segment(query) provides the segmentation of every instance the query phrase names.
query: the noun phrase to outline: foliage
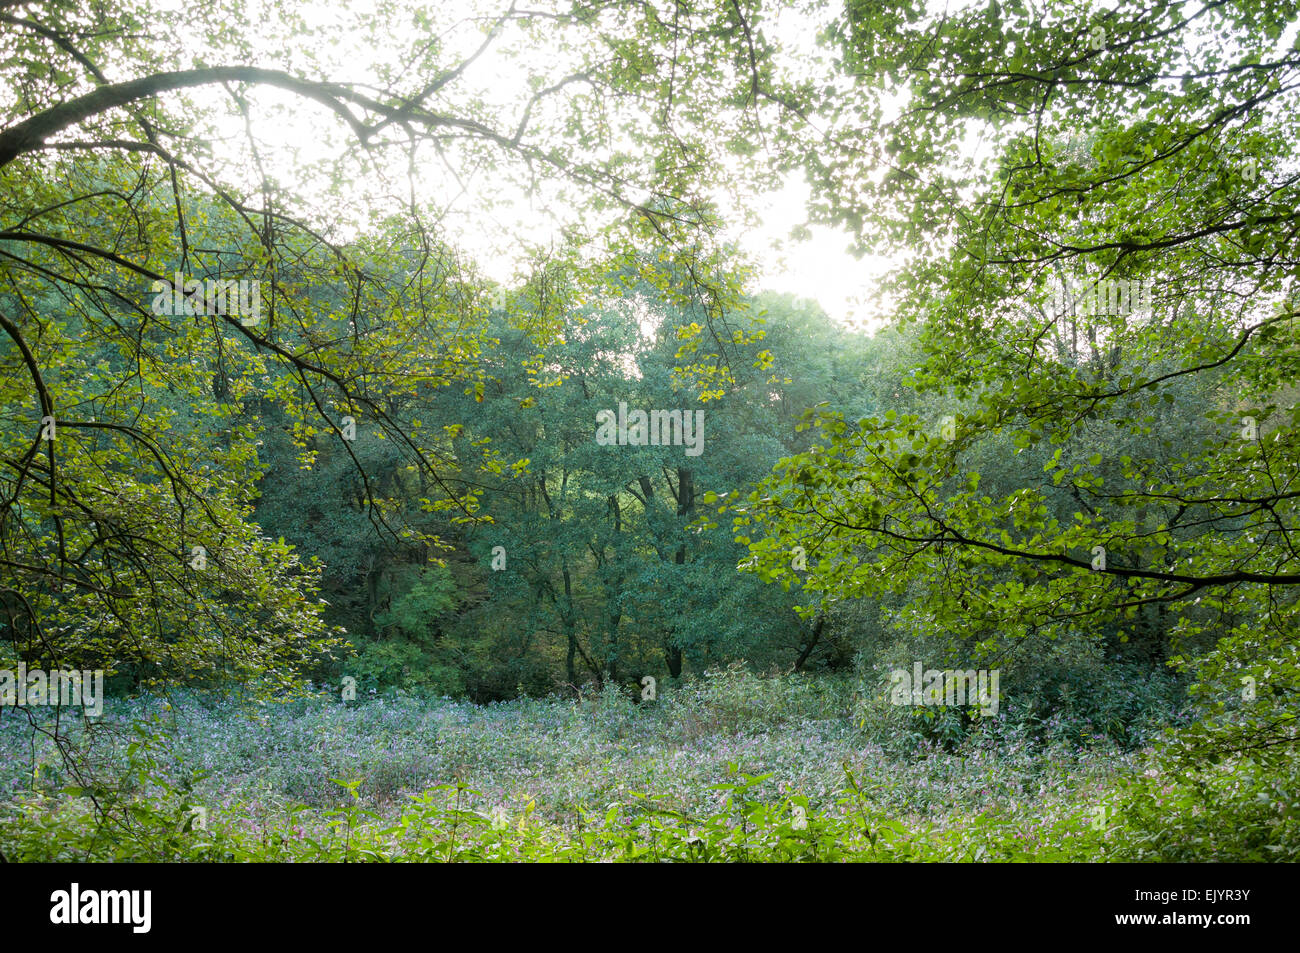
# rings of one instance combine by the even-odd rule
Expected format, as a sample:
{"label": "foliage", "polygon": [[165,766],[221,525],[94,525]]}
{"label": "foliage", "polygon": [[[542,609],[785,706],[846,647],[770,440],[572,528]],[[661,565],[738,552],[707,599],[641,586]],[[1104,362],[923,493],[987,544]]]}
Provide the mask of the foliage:
{"label": "foliage", "polygon": [[[1144,756],[1123,756],[1100,736],[1085,750],[1063,736],[1034,755],[1012,724],[947,754],[935,748],[898,761],[863,740],[842,710],[851,685],[836,691],[806,676],[767,681],[733,671],[666,693],[661,703],[633,706],[616,693],[594,701],[525,700],[483,708],[442,700],[380,695],[356,707],[321,698],[243,711],[235,700],[175,698],[166,717],[118,743],[119,782],[28,790],[0,810],[0,849],[9,860],[323,861],[715,861],[1296,860],[1300,848],[1293,765],[1283,780],[1240,776],[1228,765],[1186,776],[1167,771]],[[160,710],[156,701],[120,714],[124,724]],[[764,717],[735,716],[742,698]],[[194,809],[206,805],[206,819],[196,826]],[[18,740],[12,729],[0,735],[6,746]]]}
{"label": "foliage", "polygon": [[[0,845],[17,859],[1294,860],[1300,609],[1300,396],[1297,2],[979,1],[948,10],[917,2],[543,0],[502,10],[393,0],[318,30],[304,8],[219,0],[164,18],[145,0],[0,0],[0,581],[0,668],[104,670],[115,712],[101,724],[0,704]],[[790,237],[829,225],[896,267],[878,289],[888,327],[850,334],[812,301],[768,291],[734,236],[792,173],[808,183],[807,219]],[[998,708],[898,704],[886,682],[912,666],[1000,672]],[[700,423],[688,439],[608,442],[608,416],[625,407]],[[213,808],[208,830],[191,820],[197,800]]]}

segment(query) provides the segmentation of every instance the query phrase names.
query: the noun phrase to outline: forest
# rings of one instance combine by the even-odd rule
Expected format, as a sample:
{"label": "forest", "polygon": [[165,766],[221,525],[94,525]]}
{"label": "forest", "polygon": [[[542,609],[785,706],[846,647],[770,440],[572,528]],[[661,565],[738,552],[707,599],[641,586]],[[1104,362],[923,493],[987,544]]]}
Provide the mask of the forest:
{"label": "forest", "polygon": [[404,0],[0,0],[0,861],[1276,862],[1300,860],[1300,216],[1300,3],[1290,0]]}

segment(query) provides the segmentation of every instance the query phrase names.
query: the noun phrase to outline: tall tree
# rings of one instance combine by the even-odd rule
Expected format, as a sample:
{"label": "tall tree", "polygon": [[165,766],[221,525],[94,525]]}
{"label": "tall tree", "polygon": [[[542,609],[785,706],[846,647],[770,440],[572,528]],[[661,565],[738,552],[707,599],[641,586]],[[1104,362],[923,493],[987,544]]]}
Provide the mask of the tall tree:
{"label": "tall tree", "polygon": [[[787,460],[736,516],[765,575],[788,576],[787,550],[799,543],[818,553],[809,588],[855,596],[922,588],[914,624],[975,633],[980,650],[998,655],[1022,639],[1047,639],[1078,628],[1095,637],[1155,638],[1169,654],[1194,663],[1231,711],[1218,742],[1231,750],[1279,751],[1296,742],[1293,695],[1300,687],[1293,634],[1300,630],[1295,377],[1300,368],[1294,293],[1298,264],[1296,143],[1300,68],[1292,3],[1145,3],[1037,5],[993,2],[932,16],[920,5],[848,4],[829,33],[851,87],[825,107],[833,116],[821,148],[800,154],[814,183],[817,217],[849,226],[866,248],[912,250],[895,283],[900,321],[917,323],[926,357],[911,383],[934,402],[925,416],[900,408],[854,421],[833,413],[819,420],[819,444]],[[988,482],[993,450],[1021,458],[1016,479]],[[1266,688],[1243,705],[1242,679]],[[976,134],[992,145],[983,154],[969,146]]]}

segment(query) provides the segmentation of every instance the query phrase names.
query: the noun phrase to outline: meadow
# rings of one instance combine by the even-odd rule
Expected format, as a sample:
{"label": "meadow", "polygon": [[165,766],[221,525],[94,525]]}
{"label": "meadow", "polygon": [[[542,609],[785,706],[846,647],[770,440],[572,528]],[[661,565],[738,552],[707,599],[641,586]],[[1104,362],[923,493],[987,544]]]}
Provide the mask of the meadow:
{"label": "meadow", "polygon": [[64,729],[82,767],[71,775],[58,749],[9,712],[0,724],[0,847],[10,860],[730,860],[1158,860],[1297,859],[1296,809],[1224,764],[1197,777],[1175,776],[1162,767],[1161,738],[1181,717],[1173,684],[1158,684],[1110,719],[1079,702],[1042,720],[1015,700],[959,737],[945,736],[932,711],[899,710],[852,678],[760,677],[736,666],[664,690],[651,703],[611,689],[579,699],[525,698],[485,706],[398,691],[345,702],[324,690],[278,703],[225,693],[193,691],[112,701],[92,731]]}

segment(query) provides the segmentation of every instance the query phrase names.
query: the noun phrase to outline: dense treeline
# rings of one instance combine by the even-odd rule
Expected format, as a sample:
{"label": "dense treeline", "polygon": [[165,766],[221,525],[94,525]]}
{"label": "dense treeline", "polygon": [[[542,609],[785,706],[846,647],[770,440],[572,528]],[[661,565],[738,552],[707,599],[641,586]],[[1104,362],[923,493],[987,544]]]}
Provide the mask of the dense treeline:
{"label": "dense treeline", "polygon": [[[877,383],[868,380],[871,353],[884,345],[837,331],[816,306],[778,298],[754,300],[773,365],[739,378],[725,396],[701,405],[673,381],[678,334],[687,317],[646,293],[567,315],[565,337],[547,348],[544,365],[529,365],[537,345],[499,319],[484,357],[490,374],[482,393],[449,390],[408,408],[427,427],[452,427],[457,458],[474,458],[474,446],[488,449],[490,465],[456,475],[476,489],[473,523],[419,510],[428,488],[402,476],[399,459],[361,425],[350,449],[364,459],[377,492],[395,499],[392,518],[440,543],[413,543],[378,531],[365,519],[364,493],[349,462],[328,437],[311,471],[303,471],[282,426],[263,454],[269,463],[256,514],[267,533],[285,538],[326,563],[323,587],[331,619],[346,627],[363,651],[357,663],[330,674],[359,673],[370,686],[415,686],[487,700],[613,681],[630,685],[645,676],[678,678],[742,658],[764,668],[845,667],[853,653],[837,627],[796,615],[797,597],[736,571],[746,552],[725,529],[699,530],[695,500],[705,492],[752,486],[781,457],[807,444],[796,428],[799,413],[820,399],[865,410]],[[695,436],[697,445],[623,446],[598,444],[599,413],[674,411],[704,426],[683,436],[670,421],[667,437]]]}

